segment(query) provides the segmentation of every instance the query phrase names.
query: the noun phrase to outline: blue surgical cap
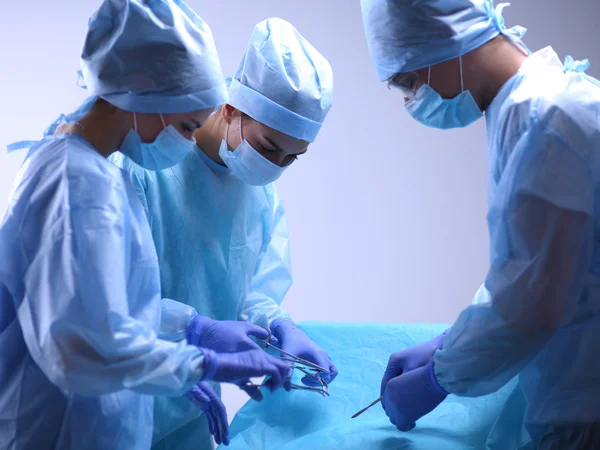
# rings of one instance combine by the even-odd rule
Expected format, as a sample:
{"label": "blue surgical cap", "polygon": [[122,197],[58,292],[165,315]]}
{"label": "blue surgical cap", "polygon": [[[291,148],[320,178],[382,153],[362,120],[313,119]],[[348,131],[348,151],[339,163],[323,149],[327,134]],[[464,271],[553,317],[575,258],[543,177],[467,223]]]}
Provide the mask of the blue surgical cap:
{"label": "blue surgical cap", "polygon": [[214,108],[227,102],[227,88],[211,31],[207,24],[181,0],[104,0],[98,10],[90,19],[81,55],[82,73],[86,86],[92,96],[98,96],[126,111],[149,113],[180,113]]}
{"label": "blue surgical cap", "polygon": [[409,72],[440,63],[463,55],[481,46],[500,34],[505,35],[515,41],[520,41],[526,31],[523,27],[506,28],[501,14],[506,2],[494,9],[493,0],[361,0],[363,20],[370,53],[381,81],[385,81],[397,74]]}
{"label": "blue surgical cap", "polygon": [[332,104],[333,86],[333,73],[328,61],[290,24],[282,19],[270,18],[256,25],[249,42],[247,50],[235,76],[231,81],[229,92],[231,105],[258,121],[270,127],[295,138],[310,142],[314,141]]}

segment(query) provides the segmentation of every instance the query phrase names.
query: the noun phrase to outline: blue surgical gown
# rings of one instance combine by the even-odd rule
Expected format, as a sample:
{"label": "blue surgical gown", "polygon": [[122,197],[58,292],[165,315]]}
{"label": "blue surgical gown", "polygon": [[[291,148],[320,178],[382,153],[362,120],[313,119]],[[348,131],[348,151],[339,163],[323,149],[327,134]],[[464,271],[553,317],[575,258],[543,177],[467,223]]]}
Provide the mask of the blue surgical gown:
{"label": "blue surgical gown", "polygon": [[201,377],[202,352],[194,346],[157,339],[161,308],[159,268],[146,217],[135,191],[125,174],[95,151],[83,138],[74,135],[50,136],[31,149],[17,176],[0,229],[0,448],[9,450],[50,449],[148,449],[151,443],[153,424],[152,416],[154,395],[181,395]]}
{"label": "blue surgical gown", "polygon": [[444,348],[435,355],[436,374],[441,385],[450,392],[464,396],[478,396],[493,392],[517,375],[528,402],[526,422],[535,442],[553,424],[599,422],[600,418],[600,340],[597,335],[600,327],[600,87],[597,81],[584,74],[566,71],[551,47],[530,55],[516,75],[503,86],[486,113],[488,132],[489,210],[488,219],[491,247],[491,264],[485,283],[476,294],[475,304],[462,312],[445,340]]}
{"label": "blue surgical gown", "polygon": [[[274,319],[288,316],[278,307],[292,284],[287,222],[276,188],[273,184],[262,187],[249,186],[236,179],[228,169],[214,162],[198,147],[196,153],[190,155],[175,167],[159,172],[145,171],[123,155],[115,155],[114,162],[128,172],[147,213],[159,260],[163,296],[176,300],[164,304],[161,331],[164,337],[175,340],[184,338],[188,322],[197,313],[219,320],[245,320],[268,327]],[[176,398],[156,399],[154,441],[157,448],[202,448],[209,445],[211,438],[204,425],[205,419],[198,410]],[[185,425],[189,433],[171,434]]]}

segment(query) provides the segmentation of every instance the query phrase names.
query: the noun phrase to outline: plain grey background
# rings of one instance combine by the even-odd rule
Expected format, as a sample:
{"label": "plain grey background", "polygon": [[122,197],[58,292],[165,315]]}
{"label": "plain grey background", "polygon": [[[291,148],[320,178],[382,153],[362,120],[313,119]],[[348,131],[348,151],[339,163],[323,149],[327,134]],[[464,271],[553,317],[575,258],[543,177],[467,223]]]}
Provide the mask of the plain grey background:
{"label": "plain grey background", "polygon": [[[191,0],[187,1],[209,24],[213,31],[226,77],[233,75],[241,59],[254,25],[265,18],[278,16],[291,22],[331,62],[335,78],[334,105],[318,138],[306,154],[277,183],[288,213],[295,283],[283,305],[296,320],[406,322],[452,322],[485,278],[489,256],[486,220],[486,159],[484,119],[464,130],[438,131],[422,127],[405,112],[401,96],[379,83],[367,50],[358,0],[228,0]],[[13,180],[25,152],[3,154],[6,143],[39,138],[44,129],[62,112],[72,112],[87,95],[75,85],[80,46],[89,17],[100,3],[96,0],[11,2],[4,0],[0,22],[0,210],[4,210]],[[562,59],[569,54],[578,59],[589,58],[593,65],[587,73],[600,78],[599,0],[517,0],[503,12],[508,27],[519,24],[529,29],[524,41],[534,51],[551,44]],[[231,418],[246,399],[243,393],[226,387],[224,397]]]}

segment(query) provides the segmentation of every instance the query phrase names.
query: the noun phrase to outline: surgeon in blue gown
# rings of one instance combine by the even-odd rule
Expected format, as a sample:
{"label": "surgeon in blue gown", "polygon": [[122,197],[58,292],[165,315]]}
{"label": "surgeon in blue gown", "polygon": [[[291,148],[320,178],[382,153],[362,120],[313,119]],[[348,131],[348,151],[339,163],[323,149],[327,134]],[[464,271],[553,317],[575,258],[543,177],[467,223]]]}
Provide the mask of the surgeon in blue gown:
{"label": "surgeon in blue gown", "polygon": [[464,310],[450,329],[432,341],[392,354],[381,388],[383,406],[390,419],[401,431],[411,430],[418,419],[432,410],[450,393],[463,396],[480,396],[496,391],[517,375],[527,401],[526,425],[536,449],[600,449],[600,338],[600,149],[600,82],[584,74],[589,63],[568,57],[563,65],[550,46],[531,54],[521,39],[526,31],[523,27],[506,28],[501,13],[506,4],[494,6],[492,0],[361,0],[367,42],[380,79],[396,90],[410,115],[426,126],[441,129],[465,127],[485,115],[487,130],[489,227],[491,258],[489,272],[472,305]]}
{"label": "surgeon in blue gown", "polygon": [[[195,134],[198,147],[177,166],[158,172],[144,170],[128,157],[116,158],[116,163],[127,171],[147,212],[160,263],[163,297],[177,299],[163,310],[164,335],[174,339],[183,339],[219,351],[236,351],[257,348],[249,336],[266,339],[267,333],[261,327],[270,327],[284,350],[317,364],[327,370],[320,375],[327,383],[334,380],[338,370],[325,352],[303,332],[279,306],[292,283],[286,215],[274,183],[286,170],[294,170],[317,136],[332,104],[333,76],[329,63],[292,25],[282,19],[270,18],[256,25],[244,56],[229,86],[229,100]],[[204,418],[188,404],[178,399],[163,398],[156,402],[154,448],[203,448],[211,443]],[[219,330],[227,330],[227,335],[216,336]]]}
{"label": "surgeon in blue gown", "polygon": [[226,440],[221,430],[224,409],[205,380],[242,383],[254,376],[270,375],[269,386],[289,385],[289,366],[261,350],[222,354],[183,342],[176,343],[160,339],[161,296],[158,260],[144,209],[126,175],[105,158],[118,149],[151,170],[169,167],[196,150],[192,134],[228,96],[209,27],[181,1],[105,0],[90,20],[82,51],[82,72],[91,96],[75,113],[52,124],[41,141],[33,143],[16,178],[0,228],[0,448],[4,450],[77,449],[118,450],[149,449],[152,440],[154,395],[186,396],[183,400],[211,417],[212,433]]}

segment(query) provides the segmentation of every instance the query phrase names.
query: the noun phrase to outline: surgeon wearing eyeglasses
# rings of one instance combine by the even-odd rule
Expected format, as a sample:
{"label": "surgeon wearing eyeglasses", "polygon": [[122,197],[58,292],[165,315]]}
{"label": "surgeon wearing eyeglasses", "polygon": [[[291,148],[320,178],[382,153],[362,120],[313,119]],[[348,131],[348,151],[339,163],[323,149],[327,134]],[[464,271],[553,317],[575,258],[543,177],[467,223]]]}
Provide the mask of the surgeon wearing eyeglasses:
{"label": "surgeon wearing eyeglasses", "polygon": [[589,64],[568,57],[563,64],[550,46],[531,54],[523,42],[524,27],[507,28],[501,13],[506,4],[493,5],[493,0],[361,0],[368,45],[380,80],[401,91],[408,114],[425,126],[442,130],[465,127],[484,117],[487,133],[490,264],[488,273],[471,306],[467,307],[448,331],[430,341],[392,354],[381,384],[382,404],[391,422],[402,432],[418,426],[418,420],[436,408],[449,393],[474,398],[494,392],[517,376],[527,402],[526,425],[535,449],[600,449],[600,340],[598,334],[600,323],[600,82],[583,73]]}

